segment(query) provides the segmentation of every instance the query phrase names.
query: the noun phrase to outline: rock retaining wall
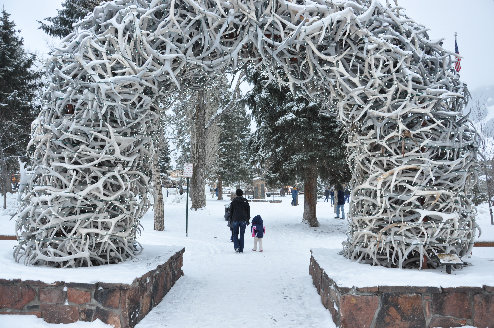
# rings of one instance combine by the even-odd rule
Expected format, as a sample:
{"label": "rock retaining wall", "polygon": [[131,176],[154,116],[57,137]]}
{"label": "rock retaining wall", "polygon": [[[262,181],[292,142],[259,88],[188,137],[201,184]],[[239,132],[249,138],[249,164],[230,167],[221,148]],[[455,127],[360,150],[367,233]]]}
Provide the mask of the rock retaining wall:
{"label": "rock retaining wall", "polygon": [[481,328],[494,328],[494,287],[487,286],[477,287],[444,288],[436,287],[421,287],[409,286],[403,287],[383,286],[356,288],[339,287],[319,265],[312,255],[311,257],[309,272],[323,304],[330,312],[337,327],[348,328],[414,327],[418,328],[431,327],[458,327],[469,325]]}
{"label": "rock retaining wall", "polygon": [[6,280],[0,278],[0,314],[33,314],[50,323],[70,323],[78,321],[93,321],[98,319],[117,328],[133,327],[161,301],[174,284],[183,274],[182,270],[184,248],[169,258],[167,262],[159,266],[140,277],[135,279],[132,284],[99,283],[91,284],[84,283],[58,282],[51,284],[38,281]]}

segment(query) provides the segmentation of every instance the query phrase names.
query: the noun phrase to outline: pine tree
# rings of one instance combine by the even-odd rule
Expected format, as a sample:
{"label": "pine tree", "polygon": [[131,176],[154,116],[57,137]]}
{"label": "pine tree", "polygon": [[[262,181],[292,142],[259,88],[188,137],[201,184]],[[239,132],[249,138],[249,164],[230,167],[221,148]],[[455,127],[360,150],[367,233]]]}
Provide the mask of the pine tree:
{"label": "pine tree", "polygon": [[62,4],[63,9],[59,10],[57,16],[45,18],[45,22],[39,21],[42,30],[49,35],[62,38],[68,35],[73,31],[74,25],[76,23],[83,18],[87,16],[87,14],[93,11],[95,7],[108,0],[65,0]]}
{"label": "pine tree", "polygon": [[348,182],[351,176],[346,159],[345,136],[343,127],[332,117],[321,114],[321,106],[308,100],[305,94],[299,91],[292,94],[288,87],[269,83],[266,76],[260,72],[250,71],[247,76],[254,87],[246,96],[245,100],[252,112],[258,127],[250,142],[255,161],[259,163],[264,177],[269,185],[284,184],[294,184],[301,179],[304,183],[304,220],[312,226],[318,226],[316,214],[317,192],[317,180],[319,176],[332,184]]}
{"label": "pine tree", "polygon": [[151,164],[150,166],[151,170],[153,193],[154,203],[153,201],[154,217],[154,230],[161,231],[165,230],[164,221],[164,204],[162,187],[163,189],[162,177],[167,175],[167,171],[170,161],[167,141],[165,140],[164,121],[161,109],[164,103],[158,102],[158,106],[153,109],[158,112],[159,118],[155,130],[151,133],[152,141]]}
{"label": "pine tree", "polygon": [[10,176],[17,167],[17,157],[26,155],[26,148],[30,138],[30,131],[31,123],[36,116],[36,110],[34,102],[39,85],[40,73],[34,70],[36,57],[25,52],[23,46],[23,40],[15,29],[15,23],[9,19],[10,15],[3,9],[0,24],[0,177],[1,181],[0,187],[4,197],[4,209],[6,205],[5,197],[10,185]]}
{"label": "pine tree", "polygon": [[180,97],[174,104],[167,118],[168,125],[173,126],[173,137],[175,148],[178,154],[177,167],[182,168],[184,163],[194,163],[194,175],[191,180],[191,192],[192,208],[196,209],[204,207],[206,203],[204,188],[207,181],[212,182],[218,179],[218,170],[223,160],[221,148],[222,129],[227,116],[237,108],[238,103],[225,76],[221,74],[207,76],[206,82],[193,89],[185,89],[181,92]]}
{"label": "pine tree", "polygon": [[218,199],[222,199],[222,188],[223,184],[239,186],[242,183],[250,183],[252,175],[249,159],[248,143],[250,136],[250,117],[247,113],[244,106],[241,103],[239,106],[235,106],[229,111],[223,114],[219,123],[220,129],[220,138],[218,148],[218,161],[215,174],[218,180]]}
{"label": "pine tree", "polygon": [[163,144],[160,148],[161,150],[159,154],[158,161],[159,171],[162,178],[166,178],[168,174],[168,170],[170,170],[171,166],[170,167],[171,161],[171,156],[169,147],[168,143],[166,139],[164,139],[164,132],[162,132],[163,134],[163,141],[162,139]]}
{"label": "pine tree", "polygon": [[184,164],[191,162],[190,151],[190,140],[192,116],[192,111],[189,105],[192,101],[192,95],[188,94],[184,94],[180,101],[176,101],[170,109],[166,119],[168,125],[172,127],[171,136],[175,151],[175,155],[177,168],[183,168]]}

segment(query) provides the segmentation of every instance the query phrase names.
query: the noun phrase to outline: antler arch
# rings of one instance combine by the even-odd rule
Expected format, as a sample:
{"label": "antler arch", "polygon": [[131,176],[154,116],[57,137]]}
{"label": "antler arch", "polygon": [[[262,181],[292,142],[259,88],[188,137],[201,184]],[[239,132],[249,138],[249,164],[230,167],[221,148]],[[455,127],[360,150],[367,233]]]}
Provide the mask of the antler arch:
{"label": "antler arch", "polygon": [[347,257],[381,265],[401,267],[409,263],[420,264],[424,255],[432,258],[436,252],[453,252],[463,256],[470,250],[475,229],[474,211],[469,197],[474,180],[473,169],[477,143],[476,134],[465,123],[461,115],[467,91],[451,67],[451,55],[437,42],[430,41],[424,28],[403,15],[398,7],[383,6],[379,1],[362,0],[348,1],[327,0],[299,1],[277,0],[265,1],[117,0],[98,7],[67,37],[50,62],[52,82],[45,96],[46,106],[38,118],[31,142],[36,171],[17,221],[19,244],[14,253],[15,258],[26,263],[65,266],[93,265],[118,262],[133,256],[139,251],[136,235],[140,218],[148,208],[146,164],[150,141],[148,136],[156,116],[153,105],[163,88],[180,87],[212,71],[236,68],[242,61],[261,65],[277,82],[301,86],[311,96],[336,109],[339,119],[348,127],[350,160],[353,173],[349,233],[343,249]]}

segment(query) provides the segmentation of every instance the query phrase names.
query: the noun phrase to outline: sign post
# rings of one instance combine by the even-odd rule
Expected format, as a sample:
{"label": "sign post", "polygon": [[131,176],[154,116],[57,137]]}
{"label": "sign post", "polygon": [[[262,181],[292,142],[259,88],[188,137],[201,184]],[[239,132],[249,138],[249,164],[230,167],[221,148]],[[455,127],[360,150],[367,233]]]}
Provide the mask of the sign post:
{"label": "sign post", "polygon": [[186,201],[186,237],[188,237],[188,205],[189,185],[189,178],[192,177],[193,173],[193,164],[191,163],[185,163],[184,165],[183,172],[183,176],[187,178],[187,182]]}

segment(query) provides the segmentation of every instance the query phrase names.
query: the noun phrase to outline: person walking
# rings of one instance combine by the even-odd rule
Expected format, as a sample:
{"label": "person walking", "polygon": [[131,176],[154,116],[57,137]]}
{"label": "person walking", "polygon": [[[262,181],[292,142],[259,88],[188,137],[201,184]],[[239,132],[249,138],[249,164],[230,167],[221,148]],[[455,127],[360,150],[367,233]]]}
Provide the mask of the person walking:
{"label": "person walking", "polygon": [[234,246],[235,252],[239,253],[243,253],[244,245],[244,236],[247,224],[249,226],[250,214],[250,206],[247,199],[243,197],[243,191],[240,189],[236,189],[236,197],[232,201],[230,205],[230,216],[229,221],[231,222],[233,237]]}
{"label": "person walking", "polygon": [[341,185],[337,185],[336,188],[336,207],[335,205],[336,211],[336,218],[338,219],[340,215],[340,210],[341,212],[341,219],[345,219],[344,204],[345,206],[345,197],[343,189]]}
{"label": "person walking", "polygon": [[334,205],[335,195],[334,188],[331,188],[330,191],[331,203],[332,207]]}
{"label": "person walking", "polygon": [[329,201],[329,197],[330,193],[329,188],[326,188],[324,192],[325,199],[324,202],[328,202]]}
{"label": "person walking", "polygon": [[298,190],[296,186],[294,186],[291,191],[292,196],[292,200],[291,205],[293,206],[297,206],[298,204]]}
{"label": "person walking", "polygon": [[257,215],[253,218],[252,223],[251,229],[252,235],[253,238],[254,236],[254,246],[252,250],[253,251],[257,251],[257,246],[259,243],[259,252],[263,252],[262,240],[265,233],[265,228],[263,224],[263,221],[260,215]]}
{"label": "person walking", "polygon": [[350,192],[347,186],[344,191],[344,194],[346,203],[349,203],[350,196]]}

